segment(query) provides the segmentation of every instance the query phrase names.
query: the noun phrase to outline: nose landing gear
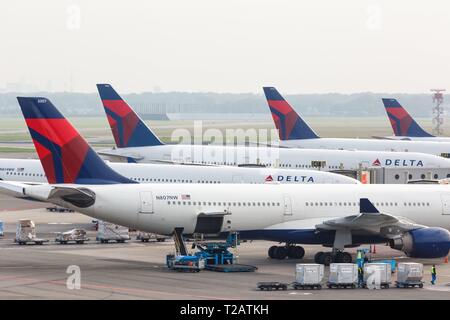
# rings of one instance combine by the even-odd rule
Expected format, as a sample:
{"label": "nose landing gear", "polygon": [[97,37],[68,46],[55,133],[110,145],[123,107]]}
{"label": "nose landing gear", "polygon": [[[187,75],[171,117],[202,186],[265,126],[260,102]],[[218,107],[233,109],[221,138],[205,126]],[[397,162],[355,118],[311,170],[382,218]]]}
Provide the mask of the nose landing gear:
{"label": "nose landing gear", "polygon": [[287,245],[285,246],[273,246],[269,248],[268,253],[269,257],[272,259],[277,259],[282,260],[288,257],[288,258],[293,259],[301,259],[305,256],[305,251],[303,247],[299,246],[291,245]]}

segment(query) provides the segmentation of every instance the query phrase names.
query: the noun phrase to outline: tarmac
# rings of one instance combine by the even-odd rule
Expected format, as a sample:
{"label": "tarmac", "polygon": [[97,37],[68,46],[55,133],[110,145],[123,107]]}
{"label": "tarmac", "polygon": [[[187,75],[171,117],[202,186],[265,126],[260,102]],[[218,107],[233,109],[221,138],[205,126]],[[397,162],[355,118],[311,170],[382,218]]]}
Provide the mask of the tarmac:
{"label": "tarmac", "polygon": [[[0,195],[0,218],[5,224],[5,236],[0,239],[0,299],[178,299],[187,300],[210,299],[226,300],[243,299],[314,299],[446,299],[450,299],[450,266],[441,259],[431,260],[413,260],[406,257],[400,252],[385,246],[376,246],[377,253],[372,256],[377,259],[394,257],[399,261],[413,261],[425,263],[424,289],[398,289],[394,287],[381,290],[357,289],[340,289],[269,291],[260,291],[255,287],[258,281],[279,281],[287,283],[293,283],[296,263],[313,263],[313,256],[318,251],[328,250],[318,246],[304,246],[306,254],[303,260],[272,260],[267,257],[267,249],[275,243],[264,241],[243,242],[235,253],[239,263],[252,265],[258,267],[257,271],[249,273],[224,273],[208,271],[202,271],[198,273],[182,273],[166,269],[165,256],[174,252],[174,241],[142,243],[133,239],[124,244],[101,244],[95,240],[95,230],[91,218],[77,213],[52,213],[45,210],[47,204],[16,199]],[[32,245],[20,246],[13,242],[16,222],[20,219],[31,219],[36,222],[37,236],[51,240],[43,245]],[[83,245],[75,244],[61,245],[54,242],[55,233],[76,228],[86,228],[91,241]],[[72,273],[67,273],[69,266],[76,266],[80,271],[80,289],[73,288]],[[436,263],[438,275],[437,286],[430,285],[430,271],[432,263]],[[392,275],[392,286],[394,286],[396,275]],[[355,248],[348,251],[355,254]]]}

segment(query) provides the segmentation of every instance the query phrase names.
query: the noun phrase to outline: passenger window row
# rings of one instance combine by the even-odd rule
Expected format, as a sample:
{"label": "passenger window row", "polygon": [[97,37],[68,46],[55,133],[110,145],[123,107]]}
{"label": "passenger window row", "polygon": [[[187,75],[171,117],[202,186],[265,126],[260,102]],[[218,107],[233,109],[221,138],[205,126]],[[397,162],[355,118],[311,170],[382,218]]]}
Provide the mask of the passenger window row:
{"label": "passenger window row", "polygon": [[238,207],[242,206],[245,207],[256,207],[254,206],[261,207],[278,207],[280,206],[280,202],[221,202],[191,201],[168,201],[167,204],[170,205],[184,205],[191,206],[191,205],[195,206],[199,205],[199,206],[203,205],[204,206],[224,206],[233,207],[231,206]]}
{"label": "passenger window row", "polygon": [[20,173],[14,172],[6,172],[6,175],[10,175],[25,176],[42,177],[47,177],[43,174],[32,173],[18,172]]}
{"label": "passenger window row", "polygon": [[[161,182],[180,183],[191,183],[195,182],[193,180],[183,179],[171,179],[153,178],[130,178],[131,180],[143,182]],[[197,180],[196,184],[197,183],[203,183],[218,184],[222,182],[218,181],[202,180]]]}
{"label": "passenger window row", "polygon": [[[305,202],[305,206],[312,206],[310,207],[317,206],[340,206],[338,207],[347,206],[359,206],[359,202]],[[373,204],[377,207],[381,207],[386,206],[395,207],[399,206],[397,202],[376,202]],[[403,205],[406,206],[430,206],[430,202],[404,202]]]}

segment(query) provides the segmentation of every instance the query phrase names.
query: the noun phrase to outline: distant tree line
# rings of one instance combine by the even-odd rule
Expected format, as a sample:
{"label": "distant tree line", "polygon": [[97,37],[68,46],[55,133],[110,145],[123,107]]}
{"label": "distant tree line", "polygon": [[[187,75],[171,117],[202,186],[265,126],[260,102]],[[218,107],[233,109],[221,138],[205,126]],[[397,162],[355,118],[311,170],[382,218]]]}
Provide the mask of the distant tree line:
{"label": "distant tree line", "polygon": [[[171,92],[153,93],[149,92],[138,94],[124,94],[123,97],[139,114],[194,113],[268,113],[268,108],[263,94],[244,93],[240,94],[222,93],[201,93]],[[328,94],[309,94],[285,95],[287,99],[294,108],[306,116],[381,116],[385,114],[384,108],[381,101],[381,97],[388,97],[397,98],[404,107],[413,115],[419,117],[427,117],[431,116],[432,99],[430,94],[394,94],[364,93],[346,94],[330,93]],[[2,115],[20,115],[19,107],[15,96],[44,96],[50,98],[55,105],[67,116],[95,116],[104,114],[99,96],[95,93],[70,93],[66,92],[56,93],[41,92],[32,94],[16,93],[0,93],[0,111]]]}

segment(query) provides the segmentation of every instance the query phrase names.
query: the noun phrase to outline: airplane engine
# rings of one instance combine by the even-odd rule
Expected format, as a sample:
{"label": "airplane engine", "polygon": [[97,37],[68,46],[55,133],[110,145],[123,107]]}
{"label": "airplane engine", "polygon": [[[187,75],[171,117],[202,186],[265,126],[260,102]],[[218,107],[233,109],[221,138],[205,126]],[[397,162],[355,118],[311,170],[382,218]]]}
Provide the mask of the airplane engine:
{"label": "airplane engine", "polygon": [[397,238],[390,240],[390,247],[394,249],[404,251],[409,257],[420,258],[441,258],[447,256],[450,250],[450,232],[445,229],[437,227],[430,227],[410,231]]}

